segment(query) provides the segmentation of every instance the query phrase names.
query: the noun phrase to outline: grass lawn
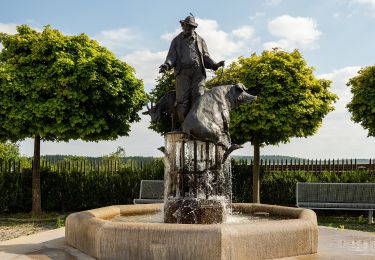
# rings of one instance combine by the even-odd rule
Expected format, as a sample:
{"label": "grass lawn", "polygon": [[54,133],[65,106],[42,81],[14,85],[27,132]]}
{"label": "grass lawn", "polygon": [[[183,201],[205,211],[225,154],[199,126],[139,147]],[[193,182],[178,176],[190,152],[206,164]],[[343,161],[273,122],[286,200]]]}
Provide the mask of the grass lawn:
{"label": "grass lawn", "polygon": [[358,216],[338,216],[336,215],[332,216],[328,216],[324,215],[320,216],[318,214],[318,225],[331,227],[343,229],[347,229],[364,231],[369,232],[375,232],[375,224],[368,224],[368,219],[366,214],[366,216],[362,215]]}
{"label": "grass lawn", "polygon": [[33,234],[39,232],[57,228],[64,226],[65,220],[67,214],[53,213],[43,213],[38,216],[34,216],[29,213],[18,213],[14,214],[0,214],[0,241],[12,239],[21,236]]}

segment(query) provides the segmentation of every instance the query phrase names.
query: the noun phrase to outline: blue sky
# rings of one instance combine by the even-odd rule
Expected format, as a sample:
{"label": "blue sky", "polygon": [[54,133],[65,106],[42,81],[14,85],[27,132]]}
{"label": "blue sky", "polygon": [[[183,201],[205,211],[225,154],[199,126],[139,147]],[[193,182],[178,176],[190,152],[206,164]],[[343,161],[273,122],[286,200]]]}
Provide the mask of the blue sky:
{"label": "blue sky", "polygon": [[[336,103],[336,110],[327,116],[317,134],[308,138],[292,139],[291,143],[264,147],[261,154],[279,154],[309,158],[366,158],[375,157],[375,138],[367,138],[367,133],[361,126],[350,121],[350,116],[345,107],[351,96],[348,88],[344,85],[350,77],[354,76],[360,67],[373,65],[375,60],[375,32],[375,0],[321,0],[317,1],[299,0],[237,1],[116,1],[26,1],[13,0],[1,4],[0,15],[0,31],[14,34],[16,24],[27,24],[40,29],[49,24],[67,34],[86,33],[114,52],[116,56],[133,66],[137,72],[137,77],[144,80],[146,92],[153,88],[159,65],[163,62],[171,40],[179,31],[179,20],[184,19],[190,12],[194,14],[198,22],[197,32],[205,39],[212,57],[217,60],[225,59],[228,64],[239,56],[247,56],[254,52],[259,53],[263,50],[278,46],[288,51],[299,48],[309,65],[316,68],[316,76],[333,80],[332,89],[341,99]],[[162,156],[155,148],[163,146],[163,138],[147,129],[149,119],[142,116],[142,121],[133,125],[131,135],[109,142],[87,143],[80,141],[65,143],[46,142],[42,144],[42,154],[70,154],[99,156],[115,151],[118,146],[123,146],[128,155],[143,155]],[[21,152],[31,156],[33,147],[31,140],[21,141]],[[248,144],[236,154],[252,155],[251,146]]]}

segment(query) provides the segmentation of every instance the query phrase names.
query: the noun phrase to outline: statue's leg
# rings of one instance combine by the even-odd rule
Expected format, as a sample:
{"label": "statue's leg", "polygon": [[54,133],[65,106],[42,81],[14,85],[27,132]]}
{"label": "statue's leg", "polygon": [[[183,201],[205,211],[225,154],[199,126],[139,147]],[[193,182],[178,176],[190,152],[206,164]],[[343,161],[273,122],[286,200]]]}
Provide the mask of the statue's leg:
{"label": "statue's leg", "polygon": [[191,84],[191,70],[186,69],[182,69],[178,75],[176,77],[176,106],[178,121],[182,124],[190,108]]}
{"label": "statue's leg", "polygon": [[196,99],[200,96],[202,96],[205,92],[205,77],[202,72],[200,67],[197,69],[195,69],[193,74],[192,81],[192,91],[191,95],[192,105]]}

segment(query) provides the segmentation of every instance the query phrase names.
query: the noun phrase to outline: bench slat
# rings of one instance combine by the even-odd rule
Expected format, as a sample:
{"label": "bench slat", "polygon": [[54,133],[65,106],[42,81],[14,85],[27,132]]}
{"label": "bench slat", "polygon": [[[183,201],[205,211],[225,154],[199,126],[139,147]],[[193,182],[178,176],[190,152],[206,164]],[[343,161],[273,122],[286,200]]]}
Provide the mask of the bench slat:
{"label": "bench slat", "polygon": [[162,203],[164,202],[163,197],[164,199],[164,181],[162,180],[143,180],[141,181],[140,190],[140,196],[138,199],[134,199],[133,202],[135,204],[145,204],[158,203]]}
{"label": "bench slat", "polygon": [[375,183],[297,183],[297,204],[301,206],[301,203],[322,203],[351,204],[375,204]]}

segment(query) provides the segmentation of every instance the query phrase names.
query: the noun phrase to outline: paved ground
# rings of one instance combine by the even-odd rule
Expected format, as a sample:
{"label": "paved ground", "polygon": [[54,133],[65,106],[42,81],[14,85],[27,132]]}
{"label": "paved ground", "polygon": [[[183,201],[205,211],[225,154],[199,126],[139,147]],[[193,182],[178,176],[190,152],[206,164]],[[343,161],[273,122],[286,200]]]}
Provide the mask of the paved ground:
{"label": "paved ground", "polygon": [[[0,259],[5,260],[9,259],[20,260],[26,259],[43,260],[53,259],[54,260],[73,260],[78,259],[87,260],[92,258],[65,244],[64,239],[64,228],[61,228],[43,232],[6,241],[0,242]],[[336,228],[319,227],[319,250],[318,254],[306,256],[291,257],[283,259],[296,260],[314,260],[359,259],[375,259],[375,233],[335,229]]]}
{"label": "paved ground", "polygon": [[67,245],[64,240],[65,228],[60,228],[58,229],[50,230],[27,236],[20,237],[18,238],[0,242],[0,260],[6,260],[10,259],[19,260],[29,259],[38,260],[46,260],[50,259],[57,260],[74,260],[79,259],[88,260],[92,258]]}
{"label": "paved ground", "polygon": [[302,256],[287,258],[283,259],[308,260],[350,260],[354,259],[367,260],[375,260],[375,232],[368,232],[348,230],[339,229],[335,228],[323,227],[319,227],[319,233],[318,254],[306,256]]}

